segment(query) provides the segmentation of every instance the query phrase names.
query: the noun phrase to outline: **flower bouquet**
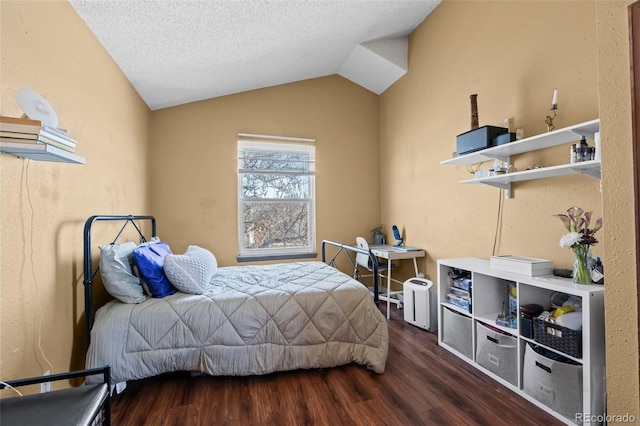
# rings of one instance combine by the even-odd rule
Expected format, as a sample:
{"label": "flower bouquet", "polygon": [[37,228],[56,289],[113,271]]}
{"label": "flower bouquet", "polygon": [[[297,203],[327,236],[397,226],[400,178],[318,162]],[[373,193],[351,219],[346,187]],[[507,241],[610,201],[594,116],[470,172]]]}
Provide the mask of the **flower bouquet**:
{"label": "flower bouquet", "polygon": [[602,228],[602,218],[597,219],[593,228],[589,228],[591,221],[592,212],[587,212],[580,208],[575,206],[568,209],[566,213],[554,215],[560,219],[569,232],[560,238],[560,247],[568,247],[572,249],[574,254],[575,260],[573,270],[573,281],[577,283],[588,284],[592,282],[588,266],[588,260],[590,247],[598,243],[595,237],[596,232]]}

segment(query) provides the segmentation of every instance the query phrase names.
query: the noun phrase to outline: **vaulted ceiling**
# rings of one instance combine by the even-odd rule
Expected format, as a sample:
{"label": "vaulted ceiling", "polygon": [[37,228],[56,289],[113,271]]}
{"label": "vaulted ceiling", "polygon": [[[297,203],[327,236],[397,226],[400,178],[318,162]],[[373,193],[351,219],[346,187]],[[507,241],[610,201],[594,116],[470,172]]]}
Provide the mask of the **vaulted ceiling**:
{"label": "vaulted ceiling", "polygon": [[380,94],[407,71],[407,37],[442,0],[187,0],[179,1],[157,0],[70,0],[71,4],[115,61],[149,107],[153,110],[236,93],[329,75],[338,74],[376,93]]}

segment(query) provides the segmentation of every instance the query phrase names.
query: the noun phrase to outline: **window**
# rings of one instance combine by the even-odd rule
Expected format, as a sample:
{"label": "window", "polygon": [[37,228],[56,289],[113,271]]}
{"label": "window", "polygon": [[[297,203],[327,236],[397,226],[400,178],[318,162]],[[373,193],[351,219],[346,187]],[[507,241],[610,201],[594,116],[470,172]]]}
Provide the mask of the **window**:
{"label": "window", "polygon": [[268,258],[276,258],[315,257],[315,151],[314,140],[270,137],[241,134],[238,142],[239,240],[239,260],[264,260]]}

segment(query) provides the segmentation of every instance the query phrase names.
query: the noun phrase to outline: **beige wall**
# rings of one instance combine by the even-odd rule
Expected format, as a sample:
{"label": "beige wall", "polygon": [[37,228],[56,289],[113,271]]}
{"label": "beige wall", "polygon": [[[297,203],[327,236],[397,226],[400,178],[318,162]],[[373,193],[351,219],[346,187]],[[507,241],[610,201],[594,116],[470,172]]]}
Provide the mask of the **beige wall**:
{"label": "beige wall", "polygon": [[0,376],[5,379],[38,375],[47,370],[59,372],[82,368],[84,364],[84,315],[82,276],[82,232],[85,219],[94,214],[148,213],[147,147],[149,111],[115,64],[67,2],[2,2],[0,2],[2,63],[0,76],[1,102],[0,114],[18,117],[23,113],[15,101],[15,92],[22,87],[29,87],[40,93],[55,107],[62,127],[69,129],[78,141],[77,154],[86,159],[87,165],[79,165],[25,160],[2,154],[0,160],[0,244],[1,256],[0,317],[1,343]]}
{"label": "beige wall", "polygon": [[[495,254],[512,254],[552,259],[557,267],[570,267],[572,254],[557,243],[565,230],[554,216],[574,204],[593,211],[598,218],[604,213],[605,226],[593,253],[604,257],[607,272],[606,287],[608,386],[609,414],[638,414],[638,330],[634,266],[634,247],[629,92],[628,43],[625,2],[481,2],[445,1],[410,36],[409,73],[380,97],[381,176],[381,221],[404,227],[408,244],[426,247],[429,255],[425,264],[427,276],[436,279],[436,261],[440,258],[471,256],[487,258]],[[508,117],[529,136],[546,131],[545,121],[554,88],[559,90],[559,116],[554,122],[558,128],[601,117],[604,148],[602,190],[598,181],[581,175],[512,184],[512,199],[501,200],[500,191],[492,187],[460,184],[456,182],[472,177],[465,168],[440,165],[456,148],[456,135],[470,129],[470,94],[478,94],[480,125],[500,125]],[[519,156],[512,160],[518,169],[567,163],[569,154],[566,146]],[[497,213],[501,202],[501,222]]]}
{"label": "beige wall", "polygon": [[152,178],[151,189],[152,209],[159,220],[159,235],[170,243],[175,252],[181,252],[191,243],[211,249],[221,265],[235,265],[238,252],[237,219],[237,136],[239,132],[284,136],[316,138],[316,213],[318,250],[323,239],[355,243],[355,236],[362,235],[371,239],[370,229],[379,222],[379,205],[378,96],[338,76],[330,76],[224,97],[152,112],[150,165]]}

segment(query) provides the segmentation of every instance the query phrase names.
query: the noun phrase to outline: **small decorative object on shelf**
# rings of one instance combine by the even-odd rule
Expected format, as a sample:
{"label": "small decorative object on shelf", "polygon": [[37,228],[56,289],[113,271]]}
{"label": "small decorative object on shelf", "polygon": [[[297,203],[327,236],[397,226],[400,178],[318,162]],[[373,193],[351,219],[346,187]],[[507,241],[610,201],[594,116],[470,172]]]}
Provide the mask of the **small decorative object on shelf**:
{"label": "small decorative object on shelf", "polygon": [[594,152],[594,159],[598,161],[602,160],[601,159],[601,138],[600,133],[599,131],[594,133],[594,145],[595,143]]}
{"label": "small decorative object on shelf", "polygon": [[591,260],[593,261],[593,265],[590,269],[590,275],[592,280],[594,284],[604,284],[604,267],[601,258],[597,256]]}
{"label": "small decorative object on shelf", "polygon": [[558,108],[558,92],[557,87],[554,91],[552,100],[552,104],[550,110],[553,111],[553,117],[552,117],[548,115],[545,120],[545,125],[546,123],[547,127],[548,132],[554,130],[553,120],[557,117],[556,111]]}
{"label": "small decorative object on shelf", "polygon": [[580,284],[591,284],[592,282],[588,265],[589,253],[590,247],[598,243],[595,237],[596,232],[602,227],[602,218],[597,219],[593,228],[589,228],[591,221],[592,212],[587,212],[580,208],[575,206],[568,209],[566,213],[555,215],[561,220],[565,227],[569,232],[560,238],[560,247],[571,247],[574,254],[575,260],[573,268],[573,281]]}
{"label": "small decorative object on shelf", "polygon": [[476,129],[479,127],[477,99],[478,94],[472,94],[471,96],[470,94],[471,112],[471,130]]}
{"label": "small decorative object on shelf", "polygon": [[520,140],[524,138],[524,130],[522,128],[518,128],[517,130],[516,128],[516,140]]}

